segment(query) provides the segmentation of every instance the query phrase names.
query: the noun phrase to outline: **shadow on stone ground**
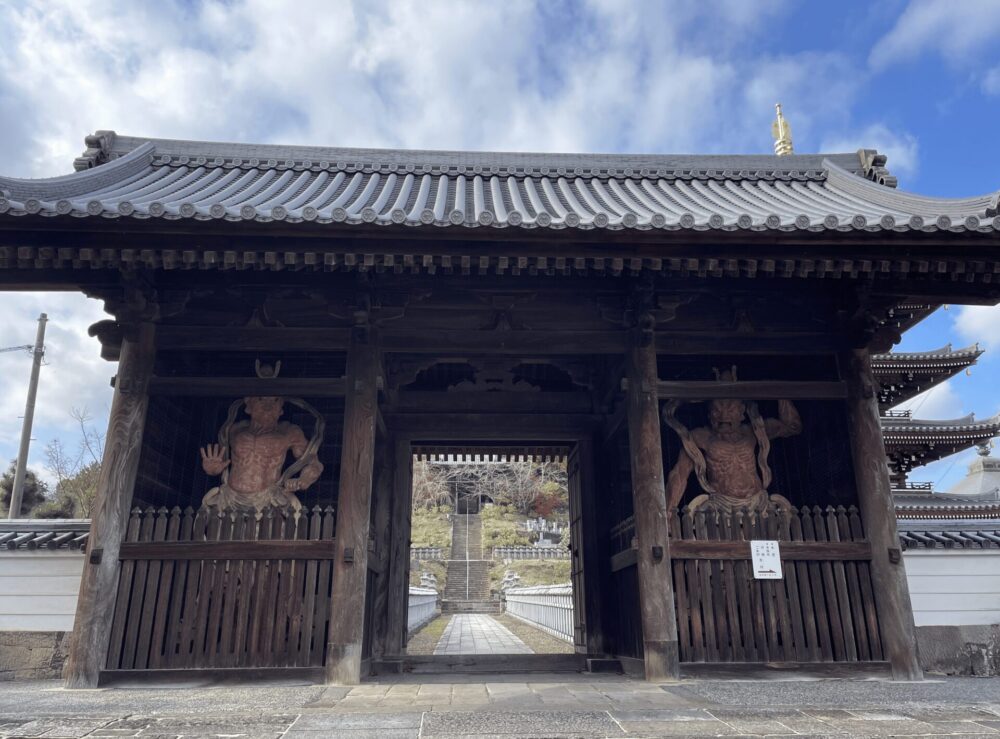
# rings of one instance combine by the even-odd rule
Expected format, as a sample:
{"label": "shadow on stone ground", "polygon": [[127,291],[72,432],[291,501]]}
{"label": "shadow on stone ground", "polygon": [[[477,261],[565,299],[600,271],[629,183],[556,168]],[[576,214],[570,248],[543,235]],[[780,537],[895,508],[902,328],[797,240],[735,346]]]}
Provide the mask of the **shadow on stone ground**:
{"label": "shadow on stone ground", "polygon": [[659,686],[618,675],[563,675],[403,676],[369,681],[357,687],[328,687],[285,681],[237,685],[213,685],[209,680],[146,687],[128,686],[89,691],[65,691],[57,681],[23,681],[0,683],[0,737],[221,737],[381,737],[474,737],[831,736],[1000,736],[1000,679],[952,678],[907,684],[881,680],[695,681]]}

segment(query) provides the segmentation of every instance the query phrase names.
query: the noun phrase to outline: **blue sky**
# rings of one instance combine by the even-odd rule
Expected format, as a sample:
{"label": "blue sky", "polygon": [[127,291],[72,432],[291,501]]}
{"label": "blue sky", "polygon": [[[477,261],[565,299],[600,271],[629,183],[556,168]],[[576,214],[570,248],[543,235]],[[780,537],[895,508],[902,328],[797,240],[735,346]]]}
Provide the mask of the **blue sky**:
{"label": "blue sky", "polygon": [[[33,178],[66,174],[83,147],[84,134],[109,128],[128,135],[345,146],[664,153],[768,153],[774,102],[782,101],[799,153],[879,148],[903,189],[941,196],[966,196],[1000,189],[1000,155],[994,134],[1000,115],[1000,0],[873,0],[837,3],[782,0],[582,0],[434,1],[228,0],[220,3],[172,0],[0,0],[0,174]],[[77,439],[69,409],[87,406],[99,426],[105,424],[113,366],[101,361],[85,326],[102,317],[100,305],[79,296],[0,294],[0,347],[31,342],[38,311],[51,314],[48,364],[44,374],[31,463],[42,468],[44,445],[56,437],[72,448]],[[1000,411],[1000,311],[951,306],[906,335],[903,348],[922,349],[980,342],[990,350],[969,377],[962,376],[912,403],[922,416],[944,418],[975,411],[981,417]],[[0,460],[15,454],[29,361],[25,354],[0,354],[0,409],[10,421],[0,427]],[[968,454],[914,474],[946,487],[962,475]]]}

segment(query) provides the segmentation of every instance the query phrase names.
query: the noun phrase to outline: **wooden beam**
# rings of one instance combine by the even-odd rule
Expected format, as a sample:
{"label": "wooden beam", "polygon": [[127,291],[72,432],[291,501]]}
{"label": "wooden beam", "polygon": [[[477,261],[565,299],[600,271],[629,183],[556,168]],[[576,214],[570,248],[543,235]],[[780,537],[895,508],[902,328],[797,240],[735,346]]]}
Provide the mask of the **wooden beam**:
{"label": "wooden beam", "polygon": [[610,567],[612,572],[617,572],[626,568],[636,566],[638,559],[638,550],[631,548],[615,554],[610,557]]}
{"label": "wooden beam", "polygon": [[626,369],[628,386],[626,394],[632,487],[636,525],[639,593],[644,649],[645,676],[648,681],[666,681],[679,679],[679,651],[671,570],[658,398],[656,352],[650,335],[646,337],[648,343],[643,344],[641,335],[636,330],[627,354]]}
{"label": "wooden beam", "polygon": [[348,350],[347,363],[347,386],[351,390],[346,394],[336,527],[336,551],[331,596],[326,675],[328,683],[354,685],[360,682],[366,591],[369,527],[372,491],[377,402],[378,350],[370,335],[361,336],[355,335]]}
{"label": "wooden beam", "polygon": [[[872,560],[872,548],[869,542],[783,542],[779,545],[780,557],[783,561],[809,560],[814,561],[856,561]],[[751,560],[750,541],[712,541],[672,540],[670,554],[672,559],[731,560]],[[610,556],[610,570],[615,572],[637,565],[637,549],[628,549]]]}
{"label": "wooden beam", "polygon": [[592,413],[592,398],[589,392],[477,392],[473,391],[463,392],[399,391],[391,408],[392,412],[499,413]]}
{"label": "wooden beam", "polygon": [[160,351],[191,350],[217,351],[221,347],[232,347],[244,351],[346,351],[349,341],[349,328],[249,328],[202,326],[184,326],[166,325],[159,328],[157,338],[157,347]]}
{"label": "wooden beam", "polygon": [[97,489],[97,498],[93,509],[86,562],[82,574],[72,641],[64,673],[68,688],[97,688],[100,672],[106,664],[120,568],[119,553],[128,520],[141,449],[149,397],[147,388],[155,357],[154,326],[150,323],[143,323],[125,335],[123,342]]}
{"label": "wooden beam", "polygon": [[201,397],[289,396],[298,397],[345,397],[345,378],[273,378],[269,379],[241,377],[155,377],[150,379],[149,388],[150,395],[159,395]]}
{"label": "wooden beam", "polygon": [[483,355],[508,354],[531,355],[620,354],[626,349],[621,331],[519,331],[405,330],[394,328],[383,333],[383,348],[387,352],[461,354],[466,353]]}
{"label": "wooden beam", "polygon": [[334,558],[334,540],[308,541],[255,540],[251,541],[203,541],[181,542],[127,542],[122,544],[119,554],[119,560],[321,560]]}
{"label": "wooden beam", "polygon": [[703,400],[721,398],[734,398],[748,400],[762,400],[785,399],[797,400],[810,399],[843,399],[847,397],[847,390],[844,382],[832,381],[659,381],[657,385],[659,398],[669,399],[693,399]]}
{"label": "wooden beam", "polygon": [[[780,559],[785,560],[817,560],[821,561],[870,560],[872,555],[871,543],[862,541],[838,542],[781,541],[779,545]],[[676,559],[747,560],[751,559],[750,541],[713,541],[673,540],[671,546],[671,556]]]}
{"label": "wooden beam", "polygon": [[923,674],[916,653],[916,635],[904,564],[900,547],[877,401],[878,384],[872,372],[870,354],[866,348],[845,353],[840,359],[841,369],[848,388],[848,425],[861,517],[867,538],[872,546],[871,574],[885,658],[891,663],[894,680],[922,680]]}
{"label": "wooden beam", "polygon": [[541,414],[533,417],[529,423],[515,414],[489,413],[406,413],[390,414],[386,413],[386,421],[390,428],[402,438],[439,441],[459,440],[465,442],[496,441],[545,442],[572,441],[600,427],[602,417],[579,414]]}

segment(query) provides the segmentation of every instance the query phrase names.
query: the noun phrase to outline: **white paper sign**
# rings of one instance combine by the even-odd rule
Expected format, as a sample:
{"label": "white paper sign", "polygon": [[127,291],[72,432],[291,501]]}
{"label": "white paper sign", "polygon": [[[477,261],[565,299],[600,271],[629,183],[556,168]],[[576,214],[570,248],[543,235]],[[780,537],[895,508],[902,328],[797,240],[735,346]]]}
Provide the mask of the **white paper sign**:
{"label": "white paper sign", "polygon": [[770,540],[756,540],[750,542],[753,572],[755,579],[783,579],[779,546],[779,542]]}

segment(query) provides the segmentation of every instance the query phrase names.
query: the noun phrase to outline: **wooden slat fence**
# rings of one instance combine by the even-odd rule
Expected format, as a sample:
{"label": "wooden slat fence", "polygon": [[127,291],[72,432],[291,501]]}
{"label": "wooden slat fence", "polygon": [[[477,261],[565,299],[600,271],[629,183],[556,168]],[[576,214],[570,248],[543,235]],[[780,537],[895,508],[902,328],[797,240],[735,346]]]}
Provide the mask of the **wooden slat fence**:
{"label": "wooden slat fence", "polygon": [[133,509],[120,555],[121,569],[107,664],[109,670],[200,668],[320,666],[324,663],[334,552],[334,509],[317,507],[297,515],[281,509],[267,509],[258,516],[253,513],[220,513],[214,509]]}
{"label": "wooden slat fence", "polygon": [[[670,544],[681,662],[743,663],[867,662],[884,660],[870,572],[871,545],[865,538],[858,510],[853,507],[784,509],[774,508],[762,514],[693,512],[689,509],[669,514]],[[750,540],[779,540],[783,569],[782,580],[755,580],[751,571]],[[613,569],[628,567],[635,559],[627,520],[613,529],[612,538],[619,552],[612,559]]]}

